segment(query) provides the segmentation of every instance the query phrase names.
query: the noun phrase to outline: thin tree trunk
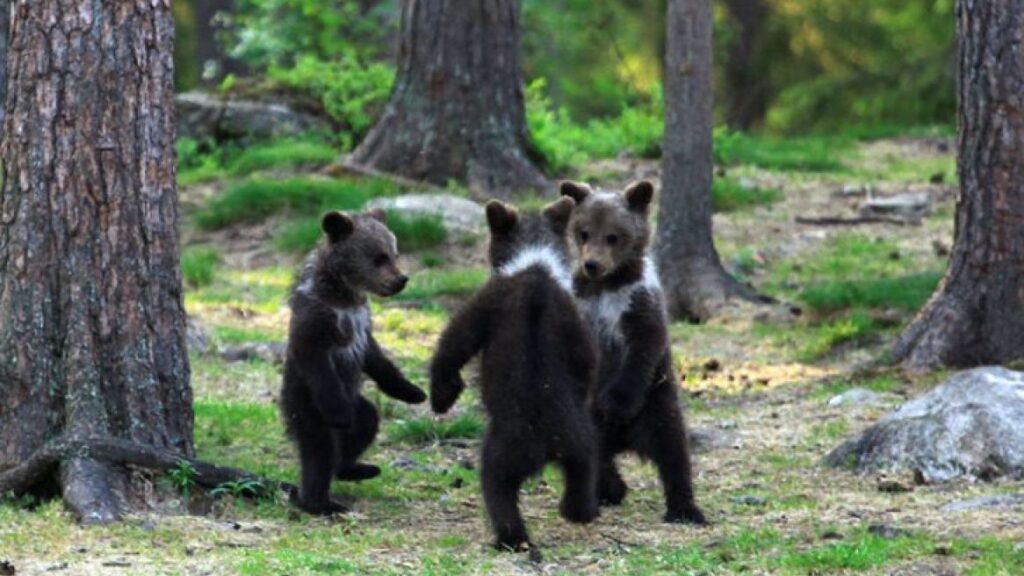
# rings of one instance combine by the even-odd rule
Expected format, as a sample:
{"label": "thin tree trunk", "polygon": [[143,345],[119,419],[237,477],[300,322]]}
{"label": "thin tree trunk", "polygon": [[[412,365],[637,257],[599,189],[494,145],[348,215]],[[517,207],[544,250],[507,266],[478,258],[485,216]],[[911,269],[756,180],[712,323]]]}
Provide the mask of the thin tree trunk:
{"label": "thin tree trunk", "polygon": [[221,14],[230,15],[234,7],[234,0],[192,0],[195,17],[195,23],[197,42],[197,54],[199,62],[201,78],[208,85],[216,84],[228,74],[243,75],[247,73],[245,66],[240,62],[230,57],[226,52],[219,39],[222,28],[219,18]]}
{"label": "thin tree trunk", "polygon": [[506,197],[513,192],[530,189],[542,191],[550,187],[530,159],[518,49],[519,39],[519,0],[403,0],[397,77],[391,98],[380,120],[352,155],[349,161],[381,171],[442,185],[452,180],[463,182],[479,194]]}
{"label": "thin tree trunk", "polygon": [[666,115],[663,148],[663,173],[658,226],[654,251],[661,272],[670,313],[673,317],[701,320],[711,317],[719,306],[732,297],[757,299],[751,290],[735,281],[723,268],[713,242],[711,194],[713,171],[712,142],[713,105],[712,86],[712,9],[710,0],[670,0],[668,5],[665,80],[665,97]]}
{"label": "thin tree trunk", "polygon": [[957,30],[959,41],[959,143],[958,166],[960,185],[956,216],[956,235],[949,267],[936,293],[894,345],[894,356],[910,371],[922,371],[941,366],[962,366],[1006,362],[1024,357],[1024,49],[1024,0],[960,0],[957,4]]}
{"label": "thin tree trunk", "polygon": [[0,0],[0,139],[2,139],[3,133],[2,127],[4,123],[5,112],[5,108],[4,104],[6,100],[8,75],[7,73],[8,51],[8,44],[10,24],[10,5],[9,0]]}
{"label": "thin tree trunk", "polygon": [[768,80],[763,70],[755,69],[757,53],[768,10],[762,0],[728,0],[727,5],[730,19],[736,32],[736,37],[729,49],[729,61],[724,71],[727,89],[726,119],[729,126],[741,130],[750,130],[762,121],[767,111]]}
{"label": "thin tree trunk", "polygon": [[[140,2],[101,2],[97,0],[36,0],[16,2],[12,15],[8,67],[10,78],[2,156],[6,172],[0,209],[0,471],[28,461],[51,440],[108,436],[187,457],[193,454],[193,418],[178,249],[178,210],[175,183],[173,84],[173,23],[168,0]],[[80,449],[62,459],[54,471],[33,482],[37,486],[58,481],[66,505],[85,522],[110,522],[135,504],[133,485],[123,468]]]}

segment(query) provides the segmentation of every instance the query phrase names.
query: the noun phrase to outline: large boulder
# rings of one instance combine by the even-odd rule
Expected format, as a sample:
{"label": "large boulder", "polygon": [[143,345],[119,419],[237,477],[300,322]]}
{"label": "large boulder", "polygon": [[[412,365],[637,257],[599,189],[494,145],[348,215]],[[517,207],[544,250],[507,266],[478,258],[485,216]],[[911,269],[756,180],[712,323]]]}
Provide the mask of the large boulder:
{"label": "large boulder", "polygon": [[367,203],[366,209],[382,209],[410,216],[439,216],[447,230],[459,233],[478,234],[484,232],[485,222],[484,208],[480,204],[465,198],[449,194],[408,194],[400,196],[375,199]]}
{"label": "large boulder", "polygon": [[296,110],[290,106],[282,103],[235,99],[215,94],[200,92],[186,92],[176,96],[178,136],[190,138],[200,141],[249,141],[294,136],[313,131],[332,131],[332,125],[324,118]]}
{"label": "large boulder", "polygon": [[959,373],[926,394],[908,402],[856,437],[839,446],[826,457],[827,464],[838,467],[852,467],[859,471],[911,469],[923,482],[939,482],[955,479],[990,480],[999,477],[1024,478],[1024,374],[998,367],[985,367]]}

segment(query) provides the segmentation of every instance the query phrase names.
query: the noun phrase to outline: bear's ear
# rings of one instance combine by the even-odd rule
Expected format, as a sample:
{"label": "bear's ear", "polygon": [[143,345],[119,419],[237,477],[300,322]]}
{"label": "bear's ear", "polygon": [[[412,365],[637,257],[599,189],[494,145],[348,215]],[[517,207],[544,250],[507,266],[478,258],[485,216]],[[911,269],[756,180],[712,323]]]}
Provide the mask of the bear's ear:
{"label": "bear's ear", "polygon": [[378,221],[383,224],[387,224],[387,213],[384,209],[380,208],[374,208],[376,209],[369,210],[366,214],[373,219]]}
{"label": "bear's ear", "polygon": [[543,209],[542,213],[554,232],[560,235],[564,234],[576,203],[571,197],[566,196],[550,204]]}
{"label": "bear's ear", "polygon": [[573,199],[577,205],[582,204],[585,199],[593,192],[591,188],[588,184],[564,180],[559,185],[559,191],[562,196],[569,197]]}
{"label": "bear's ear", "polygon": [[332,211],[325,214],[322,219],[322,228],[332,243],[341,241],[349,237],[353,232],[355,228],[355,224],[351,217],[339,211]]}
{"label": "bear's ear", "polygon": [[650,181],[642,180],[632,184],[626,188],[624,194],[628,208],[632,211],[643,214],[647,213],[654,194],[654,186]]}
{"label": "bear's ear", "polygon": [[486,214],[489,227],[492,233],[499,234],[509,233],[515,226],[518,221],[519,215],[517,209],[513,207],[496,200],[491,200],[486,206]]}

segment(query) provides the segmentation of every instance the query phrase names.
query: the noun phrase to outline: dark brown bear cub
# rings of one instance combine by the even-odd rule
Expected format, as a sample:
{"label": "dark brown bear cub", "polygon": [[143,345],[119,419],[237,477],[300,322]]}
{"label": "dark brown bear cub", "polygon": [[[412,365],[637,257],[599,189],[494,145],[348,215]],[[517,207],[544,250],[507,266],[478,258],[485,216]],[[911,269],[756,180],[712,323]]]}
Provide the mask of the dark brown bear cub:
{"label": "dark brown bear cub", "polygon": [[654,186],[643,180],[627,188],[624,194],[596,192],[585,184],[563,182],[560,193],[577,201],[570,228],[580,263],[573,282],[578,305],[599,344],[599,363],[595,418],[600,434],[601,453],[598,492],[601,503],[620,504],[628,490],[616,467],[614,457],[625,451],[633,451],[657,465],[666,500],[665,521],[703,524],[706,520],[694,500],[686,431],[678,401],[663,295],[656,269],[647,253],[649,238],[648,214]]}
{"label": "dark brown bear cub", "polygon": [[379,420],[375,407],[359,393],[364,372],[389,396],[408,403],[420,403],[426,399],[424,392],[406,379],[398,368],[387,358],[373,337],[366,292],[388,297],[402,291],[407,281],[396,265],[397,250],[395,236],[383,225],[384,215],[379,212],[351,216],[335,211],[326,214],[321,221],[325,236],[317,250],[311,254],[293,290],[290,301],[292,312],[281,400],[282,412],[290,437],[298,444],[301,481],[296,504],[307,512],[325,515],[344,512],[345,508],[329,499],[331,476],[344,480],[363,480],[379,475],[378,467],[357,461],[376,436]]}
{"label": "dark brown bear cub", "polygon": [[490,259],[493,270],[492,277],[458,312],[443,333],[431,366],[431,403],[435,412],[444,413],[452,406],[465,386],[459,370],[482,350],[481,377],[482,400],[490,421],[482,446],[481,479],[485,502],[499,549],[521,550],[530,548],[528,534],[517,505],[520,486],[529,477],[540,472],[548,461],[558,462],[564,472],[565,489],[560,508],[561,515],[571,522],[586,523],[597,518],[596,481],[596,437],[588,406],[596,369],[594,344],[575,307],[571,292],[571,275],[565,231],[573,206],[572,200],[563,199],[545,208],[542,214],[519,215],[516,210],[493,200],[486,209],[491,234]]}

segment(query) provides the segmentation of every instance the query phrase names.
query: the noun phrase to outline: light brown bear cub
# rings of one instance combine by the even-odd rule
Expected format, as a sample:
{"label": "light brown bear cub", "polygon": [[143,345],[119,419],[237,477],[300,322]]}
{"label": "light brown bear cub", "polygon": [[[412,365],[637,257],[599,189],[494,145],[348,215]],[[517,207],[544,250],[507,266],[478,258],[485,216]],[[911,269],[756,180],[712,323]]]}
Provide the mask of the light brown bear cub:
{"label": "light brown bear cub", "polygon": [[606,504],[620,504],[628,490],[616,467],[615,455],[630,450],[654,462],[658,469],[666,499],[665,521],[703,524],[706,520],[694,500],[686,431],[678,401],[677,380],[673,370],[663,294],[655,266],[647,252],[650,234],[648,216],[654,189],[650,182],[642,181],[629,186],[624,193],[596,191],[586,184],[567,182],[561,184],[561,195],[572,197],[577,203],[569,227],[580,265],[573,278],[577,305],[598,341],[599,353],[595,417],[600,437],[599,499]]}
{"label": "light brown bear cub", "polygon": [[360,480],[378,476],[380,468],[357,461],[376,436],[379,420],[375,407],[360,394],[363,372],[373,379],[384,394],[408,403],[424,402],[426,394],[407,380],[398,368],[389,360],[373,337],[367,292],[387,297],[402,291],[408,279],[398,268],[396,239],[384,224],[384,212],[350,215],[334,211],[322,217],[323,240],[307,260],[290,298],[292,314],[281,398],[282,414],[289,434],[299,448],[301,481],[296,504],[307,512],[326,515],[346,511],[343,506],[330,500],[329,489],[332,476],[342,480]]}

